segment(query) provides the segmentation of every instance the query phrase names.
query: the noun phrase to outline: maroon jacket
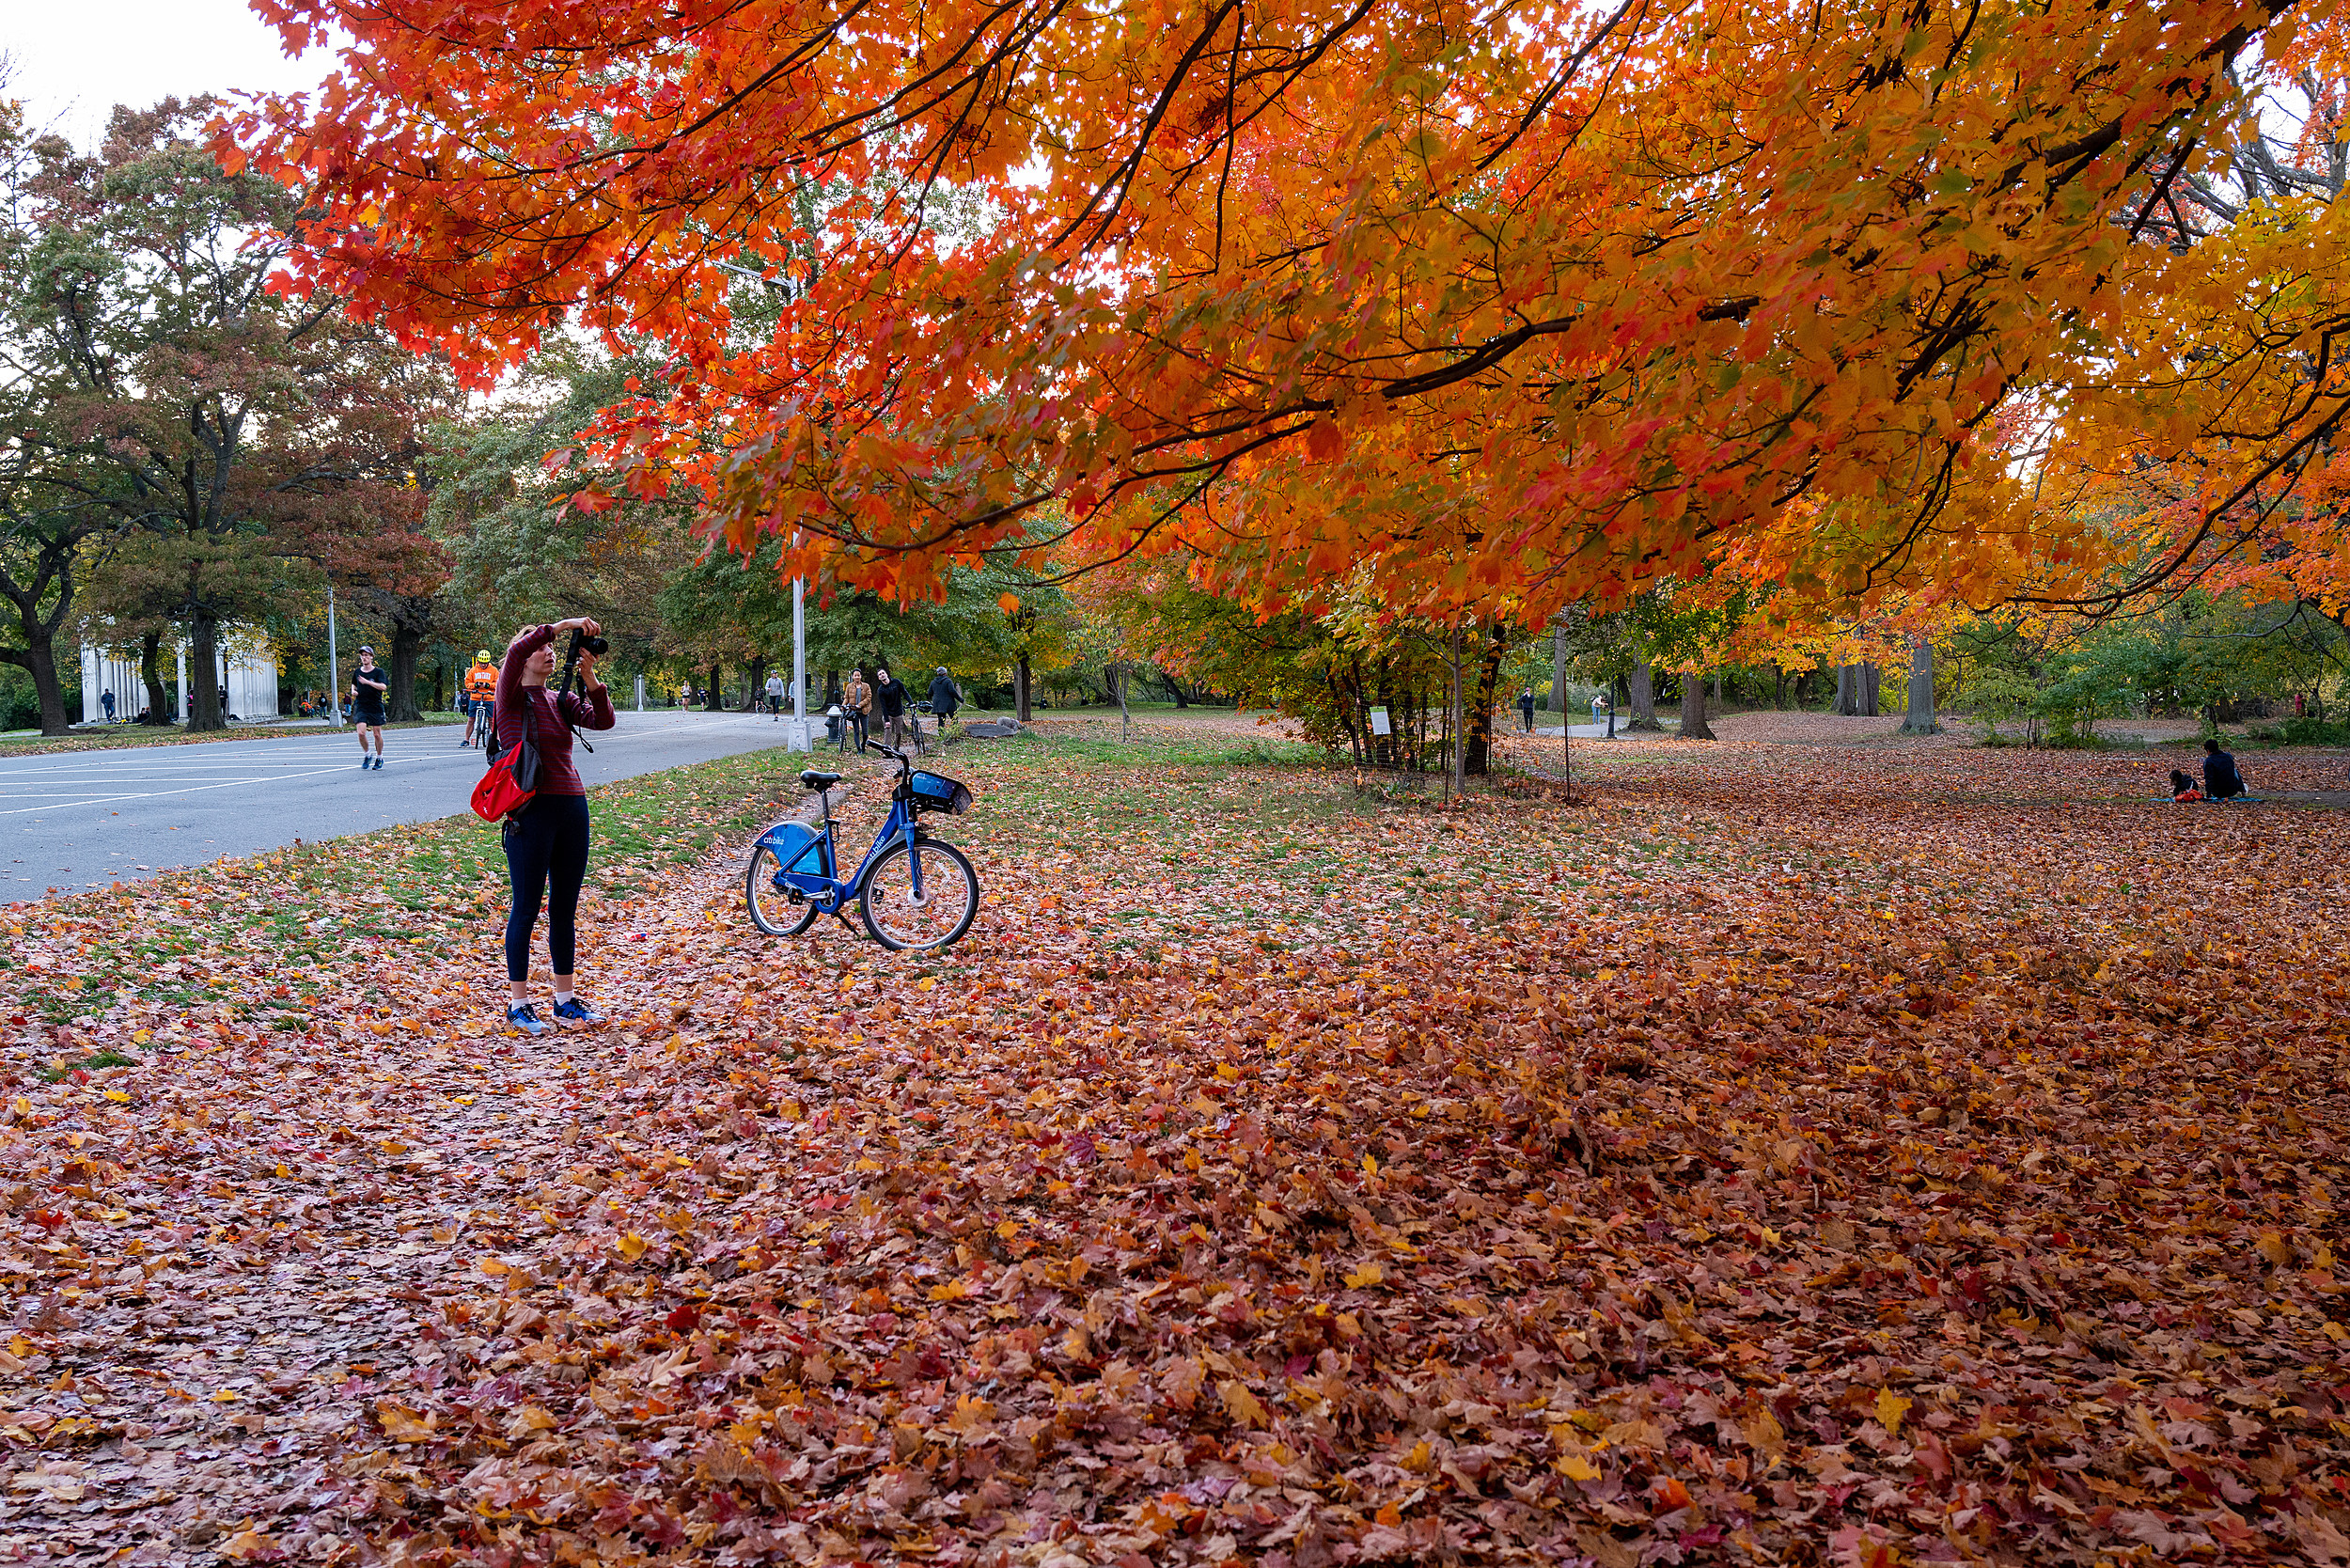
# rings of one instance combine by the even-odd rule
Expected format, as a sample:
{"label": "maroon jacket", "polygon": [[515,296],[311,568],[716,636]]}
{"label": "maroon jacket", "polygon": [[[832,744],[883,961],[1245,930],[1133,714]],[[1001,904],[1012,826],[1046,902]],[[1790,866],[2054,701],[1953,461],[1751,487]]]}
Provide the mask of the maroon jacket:
{"label": "maroon jacket", "polygon": [[533,653],[556,640],[553,625],[540,625],[525,632],[509,648],[498,676],[494,720],[500,748],[511,745],[520,738],[525,720],[539,759],[539,794],[583,796],[587,790],[573,764],[572,727],[598,730],[613,729],[616,719],[607,690],[600,689],[588,696],[575,692],[558,699],[544,686],[525,686],[521,679],[525,664]]}

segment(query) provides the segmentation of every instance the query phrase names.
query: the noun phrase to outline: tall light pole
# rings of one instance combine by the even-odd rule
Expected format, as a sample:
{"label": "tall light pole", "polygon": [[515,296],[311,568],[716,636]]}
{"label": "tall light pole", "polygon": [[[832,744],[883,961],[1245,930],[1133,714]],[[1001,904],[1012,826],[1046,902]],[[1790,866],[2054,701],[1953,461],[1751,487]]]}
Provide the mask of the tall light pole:
{"label": "tall light pole", "polygon": [[[794,736],[798,749],[812,751],[812,741],[809,734],[807,713],[805,579],[795,575],[792,586]],[[795,552],[798,541],[796,532],[791,545]]]}
{"label": "tall light pole", "polygon": [[334,591],[330,578],[329,587],[329,626],[330,689],[327,695],[331,726],[339,729],[342,725],[339,698],[340,694]]}

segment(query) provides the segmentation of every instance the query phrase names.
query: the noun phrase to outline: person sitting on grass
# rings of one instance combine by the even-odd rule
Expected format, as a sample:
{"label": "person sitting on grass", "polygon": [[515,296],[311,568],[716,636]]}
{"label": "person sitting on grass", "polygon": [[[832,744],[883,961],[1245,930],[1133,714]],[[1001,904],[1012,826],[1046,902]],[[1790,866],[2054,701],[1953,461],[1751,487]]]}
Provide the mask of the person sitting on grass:
{"label": "person sitting on grass", "polygon": [[2170,776],[2172,799],[2179,803],[2201,802],[2205,798],[2192,776],[2183,771],[2173,769]]}
{"label": "person sitting on grass", "polygon": [[2247,787],[2232,754],[2222,749],[2217,739],[2204,741],[2205,758],[2202,766],[2202,792],[2207,799],[2217,802],[2234,798],[2247,793]]}

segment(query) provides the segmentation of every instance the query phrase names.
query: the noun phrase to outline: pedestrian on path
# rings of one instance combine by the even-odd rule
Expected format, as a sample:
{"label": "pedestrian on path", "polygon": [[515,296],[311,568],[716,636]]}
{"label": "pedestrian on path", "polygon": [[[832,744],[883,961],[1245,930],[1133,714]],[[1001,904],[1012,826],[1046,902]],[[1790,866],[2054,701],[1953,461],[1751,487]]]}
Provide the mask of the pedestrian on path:
{"label": "pedestrian on path", "polygon": [[960,704],[960,695],[956,683],[944,666],[937,666],[930,683],[928,698],[932,713],[939,717],[939,734],[942,740]]}
{"label": "pedestrian on path", "polygon": [[1536,705],[1535,696],[1529,687],[1523,690],[1515,704],[1521,712],[1523,731],[1530,733],[1533,728],[1533,716]]}
{"label": "pedestrian on path", "polygon": [[578,666],[581,690],[556,697],[546,689],[557,665],[555,644],[558,634],[574,631],[600,635],[599,623],[585,617],[525,629],[509,645],[499,674],[494,729],[501,751],[528,736],[538,755],[538,783],[533,798],[503,825],[503,843],[509,869],[511,902],[504,937],[509,990],[506,1022],[523,1034],[540,1035],[546,1027],[529,998],[531,939],[544,898],[554,992],[553,1017],[559,1023],[588,1025],[603,1022],[603,1016],[575,994],[575,918],[590,847],[590,819],[584,784],[572,759],[573,729],[610,729],[617,720],[607,689],[596,676],[594,655],[581,651]]}
{"label": "pedestrian on path", "polygon": [[102,696],[101,702],[106,723],[110,725],[115,722],[117,708],[117,697],[110,689],[106,689]]}
{"label": "pedestrian on path", "polygon": [[[362,770],[383,768],[383,733],[386,719],[384,703],[389,688],[386,673],[376,666],[373,648],[364,645],[359,650],[359,666],[353,676],[352,720],[362,752]],[[368,751],[371,735],[373,747],[372,757]]]}
{"label": "pedestrian on path", "polygon": [[764,685],[766,700],[771,712],[771,721],[778,722],[785,694],[785,684],[779,673],[771,673]]}
{"label": "pedestrian on path", "polygon": [[466,672],[462,684],[466,713],[465,730],[460,747],[486,745],[490,737],[499,670],[488,649],[478,650],[473,666]]}
{"label": "pedestrian on path", "polygon": [[886,666],[878,666],[876,672],[877,679],[873,696],[883,721],[885,744],[894,748],[901,748],[905,745],[903,732],[909,695],[905,686],[893,676]]}
{"label": "pedestrian on path", "polygon": [[869,739],[870,722],[874,701],[873,688],[865,681],[861,670],[852,669],[842,694],[841,702],[846,713],[846,728],[854,729],[858,753],[864,754]]}

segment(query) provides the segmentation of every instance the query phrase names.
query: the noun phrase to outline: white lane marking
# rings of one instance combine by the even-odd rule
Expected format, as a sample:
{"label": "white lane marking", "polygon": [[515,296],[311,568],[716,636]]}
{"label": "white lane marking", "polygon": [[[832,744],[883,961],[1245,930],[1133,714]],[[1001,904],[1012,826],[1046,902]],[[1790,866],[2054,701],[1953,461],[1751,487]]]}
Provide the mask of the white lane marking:
{"label": "white lane marking", "polygon": [[280,782],[292,778],[345,771],[341,765],[311,770],[309,773],[276,775],[262,778],[240,778],[190,786],[182,789],[122,793],[94,796],[75,801],[65,807],[37,806],[0,810],[0,816],[25,814],[34,811],[64,809],[116,801],[163,798],[267,782]]}
{"label": "white lane marking", "polygon": [[[349,751],[351,742],[307,739],[135,749],[133,755],[115,759],[70,753],[71,760],[31,758],[0,760],[0,787],[8,779],[70,777],[78,771],[102,770],[115,771],[138,766],[169,770],[158,776],[167,777],[234,767],[247,770],[268,766],[275,760],[253,750],[238,756],[167,758],[151,755],[158,750],[210,752],[236,747],[300,748],[305,755],[283,759],[289,767],[314,760],[316,753],[331,748]],[[657,725],[586,732],[599,747],[617,743],[666,738],[682,741],[697,732],[740,732],[754,728],[755,721],[746,719],[706,725],[682,726]],[[386,751],[386,760],[463,762],[479,755],[452,755],[464,750],[452,745],[446,751],[438,747],[414,752]]]}

